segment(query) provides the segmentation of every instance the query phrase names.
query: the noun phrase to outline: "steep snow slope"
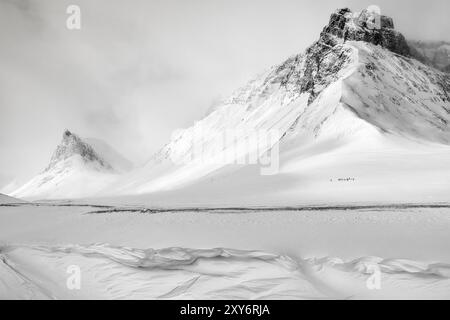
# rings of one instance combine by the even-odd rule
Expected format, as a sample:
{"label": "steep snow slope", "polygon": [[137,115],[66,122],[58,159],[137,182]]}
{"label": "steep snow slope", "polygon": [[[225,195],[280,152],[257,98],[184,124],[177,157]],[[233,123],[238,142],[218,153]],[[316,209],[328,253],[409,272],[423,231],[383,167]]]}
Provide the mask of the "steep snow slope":
{"label": "steep snow slope", "polygon": [[[36,199],[37,198],[49,198],[53,199],[64,198],[76,198],[93,195],[114,181],[118,175],[118,171],[102,156],[87,143],[77,136],[69,131],[65,131],[61,142],[55,151],[48,166],[43,172],[15,191],[10,195],[26,198]],[[109,151],[106,154],[108,159],[118,159],[119,163],[123,164],[123,158],[118,158],[105,144],[101,150]]]}
{"label": "steep snow slope", "polygon": [[422,64],[415,60],[392,54],[388,51],[359,42],[351,45],[358,49],[360,66],[357,72],[345,80],[341,102],[353,111],[356,115],[384,132],[398,134],[408,138],[412,137],[432,142],[450,144],[450,77]]}
{"label": "steep snow slope", "polygon": [[[177,132],[171,142],[144,168],[125,178],[112,188],[115,194],[154,194],[138,198],[154,201],[165,198],[169,204],[182,198],[190,203],[229,203],[279,203],[302,201],[373,201],[382,200],[389,201],[432,200],[449,201],[450,171],[447,165],[450,155],[450,77],[410,57],[406,39],[395,30],[392,19],[382,16],[380,29],[368,28],[368,22],[377,20],[374,12],[353,13],[346,8],[335,12],[321,34],[320,39],[302,54],[293,57],[250,82],[209,115],[190,128]],[[230,166],[229,163],[248,164],[251,156],[264,154],[268,149],[277,155],[279,142],[280,169],[277,175],[265,178],[252,166]],[[253,137],[251,132],[264,132],[275,139],[260,149],[261,137]],[[227,139],[226,131],[231,131],[236,135],[231,139]],[[398,199],[392,196],[393,187],[397,191]]]}

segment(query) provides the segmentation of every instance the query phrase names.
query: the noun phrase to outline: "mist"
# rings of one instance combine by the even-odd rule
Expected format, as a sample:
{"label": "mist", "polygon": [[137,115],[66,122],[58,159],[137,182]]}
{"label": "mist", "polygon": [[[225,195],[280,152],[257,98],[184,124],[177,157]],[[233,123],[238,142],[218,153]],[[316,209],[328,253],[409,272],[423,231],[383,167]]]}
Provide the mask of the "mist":
{"label": "mist", "polygon": [[[84,0],[70,1],[48,0],[1,0],[0,5],[0,151],[0,187],[15,179],[21,182],[45,168],[66,127],[83,137],[93,137],[105,140],[136,164],[143,162],[166,143],[175,129],[189,126],[199,119],[213,106],[251,78],[292,55],[300,52],[317,39],[333,10],[342,7],[360,10],[372,4],[380,6],[383,14],[393,17],[397,29],[410,39],[439,40],[450,41],[449,2],[445,0],[419,1],[318,1],[284,0],[280,1],[234,0],[150,1]],[[66,29],[66,7],[76,3],[81,9],[81,30]]]}

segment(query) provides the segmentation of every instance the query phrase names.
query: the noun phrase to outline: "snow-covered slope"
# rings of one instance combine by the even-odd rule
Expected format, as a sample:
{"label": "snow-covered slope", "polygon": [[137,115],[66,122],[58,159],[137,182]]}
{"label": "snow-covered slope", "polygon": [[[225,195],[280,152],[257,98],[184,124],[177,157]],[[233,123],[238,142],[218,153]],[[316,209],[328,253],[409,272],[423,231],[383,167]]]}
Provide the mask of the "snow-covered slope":
{"label": "snow-covered slope", "polygon": [[13,204],[24,203],[25,201],[8,196],[0,193],[0,204]]}
{"label": "snow-covered slope", "polygon": [[[337,195],[344,190],[350,191],[347,198],[377,201],[386,188],[396,188],[399,195],[416,179],[434,180],[434,185],[423,185],[426,194],[437,195],[433,200],[450,200],[444,193],[450,186],[447,164],[450,156],[450,76],[420,62],[410,56],[410,50],[404,37],[395,30],[392,19],[366,10],[356,14],[346,8],[333,13],[319,40],[301,54],[292,57],[248,83],[209,115],[188,129],[178,131],[170,142],[143,168],[126,177],[108,191],[116,195],[155,194],[151,199],[166,197],[172,201],[181,197],[191,200],[203,198],[203,203],[220,198],[225,205],[234,198],[238,204],[254,198],[254,203],[265,203],[271,196],[283,201],[313,201],[340,200],[328,193],[332,179],[350,182],[339,186]],[[229,166],[230,162],[248,164],[251,157],[270,150],[277,154],[279,142],[280,169],[277,175],[265,178],[251,166]],[[300,196],[306,189],[316,188],[321,197]],[[407,191],[402,200],[413,199],[424,190]],[[313,164],[325,174],[319,177],[310,177]],[[393,184],[378,180],[376,171],[384,178],[397,176]],[[269,136],[269,144],[265,141],[256,133],[262,132]],[[280,197],[279,190],[289,191],[288,198]],[[367,178],[365,187],[353,181]],[[369,25],[374,21],[380,21],[378,28]],[[226,135],[230,130],[234,134],[231,140]],[[406,175],[403,169],[408,167],[411,171]],[[250,190],[243,190],[244,186],[249,186]]]}
{"label": "snow-covered slope", "polygon": [[[48,198],[52,199],[65,198],[76,198],[95,195],[99,191],[113,182],[129,163],[106,144],[98,140],[95,140],[96,144],[102,147],[98,151],[91,146],[76,135],[67,130],[63,133],[63,139],[56,149],[47,168],[41,173],[15,191],[11,193],[11,195],[25,198],[40,199]],[[101,152],[105,152],[105,156]]]}

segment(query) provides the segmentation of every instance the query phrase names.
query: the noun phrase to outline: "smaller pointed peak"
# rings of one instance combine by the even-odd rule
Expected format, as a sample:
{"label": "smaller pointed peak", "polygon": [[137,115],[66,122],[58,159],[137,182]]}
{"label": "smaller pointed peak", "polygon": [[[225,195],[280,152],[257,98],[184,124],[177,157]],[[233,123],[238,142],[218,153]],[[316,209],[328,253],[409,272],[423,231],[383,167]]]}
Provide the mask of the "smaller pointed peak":
{"label": "smaller pointed peak", "polygon": [[79,155],[85,162],[97,162],[103,167],[108,170],[112,169],[111,165],[102,159],[97,153],[90,145],[77,135],[65,128],[63,135],[63,139],[58,145],[55,151],[52,156],[49,166],[44,170],[46,171],[50,170],[55,164],[59,162],[67,159],[75,155]]}

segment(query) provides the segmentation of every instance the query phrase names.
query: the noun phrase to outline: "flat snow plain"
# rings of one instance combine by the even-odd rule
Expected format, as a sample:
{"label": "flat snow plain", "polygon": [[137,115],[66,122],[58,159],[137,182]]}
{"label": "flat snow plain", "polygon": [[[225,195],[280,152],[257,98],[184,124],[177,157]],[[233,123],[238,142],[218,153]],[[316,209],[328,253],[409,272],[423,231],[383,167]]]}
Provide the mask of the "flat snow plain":
{"label": "flat snow plain", "polygon": [[[53,203],[8,204],[0,206],[0,298],[7,299],[233,299],[450,299],[450,205],[440,206],[381,206],[363,207],[250,209],[157,211],[138,207],[115,207]],[[80,290],[67,285],[74,266],[80,269]],[[370,290],[366,283],[379,271],[380,287]]]}

